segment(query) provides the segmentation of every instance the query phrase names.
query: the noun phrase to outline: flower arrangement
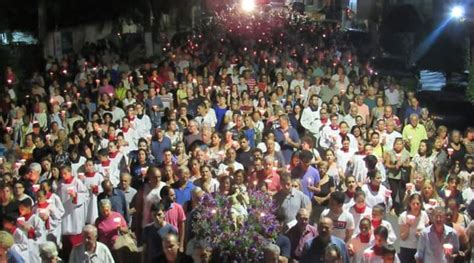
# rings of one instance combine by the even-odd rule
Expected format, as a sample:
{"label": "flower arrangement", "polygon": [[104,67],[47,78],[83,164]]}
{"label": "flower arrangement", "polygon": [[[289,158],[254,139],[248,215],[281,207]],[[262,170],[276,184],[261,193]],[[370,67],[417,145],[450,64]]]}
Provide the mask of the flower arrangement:
{"label": "flower arrangement", "polygon": [[270,242],[274,242],[278,234],[279,224],[274,215],[275,209],[272,198],[263,192],[253,191],[247,194],[238,192],[231,196],[217,195],[214,197],[208,194],[204,196],[199,207],[196,212],[196,222],[193,226],[193,230],[198,240],[203,240],[212,246],[214,250],[219,252],[221,262],[261,262],[263,255],[262,247]]}

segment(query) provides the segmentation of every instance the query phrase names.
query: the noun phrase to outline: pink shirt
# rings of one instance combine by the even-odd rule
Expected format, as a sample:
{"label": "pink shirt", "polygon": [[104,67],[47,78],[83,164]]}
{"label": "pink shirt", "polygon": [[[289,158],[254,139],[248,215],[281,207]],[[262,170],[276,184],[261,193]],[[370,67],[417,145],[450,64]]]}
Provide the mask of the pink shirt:
{"label": "pink shirt", "polygon": [[365,104],[360,105],[360,107],[357,103],[356,105],[358,109],[358,115],[361,115],[365,123],[369,120],[366,119],[366,117],[370,115],[369,107]]}
{"label": "pink shirt", "polygon": [[107,86],[101,86],[99,89],[99,95],[106,94],[104,93],[109,94],[114,94],[114,87],[110,85],[105,85]]}
{"label": "pink shirt", "polygon": [[[113,245],[118,236],[118,224],[122,227],[126,227],[127,223],[121,214],[117,212],[111,211],[110,215],[106,218],[99,217],[96,222],[96,226],[98,229],[98,241],[103,243],[110,248],[114,246]],[[119,223],[114,221],[115,217],[120,219]]]}
{"label": "pink shirt", "polygon": [[264,180],[267,186],[269,192],[278,192],[281,188],[280,180],[280,176],[275,172],[271,172],[273,173]]}
{"label": "pink shirt", "polygon": [[181,205],[175,202],[171,204],[171,207],[166,211],[165,212],[165,221],[172,225],[173,226],[179,231],[179,224],[187,219],[183,209]]}

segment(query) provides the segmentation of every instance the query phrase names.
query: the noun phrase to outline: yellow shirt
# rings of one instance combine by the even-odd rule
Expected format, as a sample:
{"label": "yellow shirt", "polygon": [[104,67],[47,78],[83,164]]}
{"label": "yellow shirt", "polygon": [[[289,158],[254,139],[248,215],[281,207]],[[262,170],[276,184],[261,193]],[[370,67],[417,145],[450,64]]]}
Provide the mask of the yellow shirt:
{"label": "yellow shirt", "polygon": [[410,156],[413,157],[418,151],[421,140],[427,139],[427,133],[425,128],[422,124],[418,124],[415,128],[410,124],[409,124],[404,127],[402,135],[403,139],[407,141],[410,141],[411,146],[410,147]]}

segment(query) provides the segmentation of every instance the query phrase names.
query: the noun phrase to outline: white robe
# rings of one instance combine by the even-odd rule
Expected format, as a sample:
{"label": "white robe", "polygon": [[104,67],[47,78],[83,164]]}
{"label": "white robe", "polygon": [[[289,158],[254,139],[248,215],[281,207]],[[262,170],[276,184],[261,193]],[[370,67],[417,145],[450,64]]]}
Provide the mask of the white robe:
{"label": "white robe", "polygon": [[56,242],[59,246],[60,248],[62,245],[61,241],[62,229],[62,217],[64,216],[65,212],[64,206],[60,198],[57,194],[53,193],[52,194],[48,200],[47,200],[50,205],[50,206],[54,207],[50,214],[50,227],[50,233],[56,237]]}
{"label": "white robe", "polygon": [[13,236],[14,242],[17,248],[17,253],[18,251],[20,255],[25,261],[25,263],[29,263],[30,261],[29,248],[29,243],[27,235],[20,229],[18,228],[14,231]]}
{"label": "white robe", "polygon": [[[65,209],[65,213],[62,219],[62,235],[77,235],[82,233],[82,230],[85,224],[85,216],[86,218],[85,209],[89,196],[88,190],[84,184],[79,179],[73,178],[73,181],[69,184],[64,183],[66,182],[61,182],[58,189],[58,194],[62,201]],[[75,203],[68,193],[68,188],[72,186],[77,195]]]}
{"label": "white robe", "polygon": [[39,244],[40,244],[46,241],[46,237],[47,233],[45,228],[45,224],[39,216],[35,214],[33,214],[27,221],[26,219],[26,223],[31,225],[34,229],[35,231],[35,238],[33,239],[28,238],[28,254],[30,258],[30,262],[41,262],[41,260],[39,256]]}
{"label": "white robe", "polygon": [[128,148],[129,146],[130,151],[136,150],[138,147],[138,139],[140,138],[138,135],[137,131],[133,128],[130,127],[127,132],[125,132],[121,130],[117,132],[117,134],[121,132],[123,133],[125,142],[128,142]]}
{"label": "white robe", "polygon": [[134,124],[131,126],[137,130],[138,137],[141,138],[146,138],[150,133],[152,126],[151,120],[150,120],[149,116],[145,115],[143,115],[142,119],[139,119],[137,116],[134,120]]}
{"label": "white robe", "polygon": [[71,170],[74,177],[76,177],[78,176],[78,172],[79,168],[83,166],[85,163],[87,159],[84,157],[82,156],[78,159],[80,160],[76,163],[72,163],[71,166]]}
{"label": "white robe", "polygon": [[[86,208],[86,223],[89,224],[95,224],[96,219],[99,215],[99,210],[97,198],[97,195],[103,191],[101,184],[104,180],[102,174],[98,173],[94,173],[96,174],[92,177],[88,177],[86,176],[83,181],[89,193],[89,197]],[[97,185],[98,187],[98,191],[97,193],[93,193],[92,185]]]}
{"label": "white robe", "polygon": [[118,153],[116,157],[112,160],[111,158],[110,163],[108,166],[103,166],[102,164],[98,164],[95,169],[95,171],[100,172],[103,176],[104,178],[108,178],[111,182],[114,187],[116,187],[119,183],[119,181],[120,171],[118,166],[120,162],[116,160],[121,160],[123,156],[121,153]]}

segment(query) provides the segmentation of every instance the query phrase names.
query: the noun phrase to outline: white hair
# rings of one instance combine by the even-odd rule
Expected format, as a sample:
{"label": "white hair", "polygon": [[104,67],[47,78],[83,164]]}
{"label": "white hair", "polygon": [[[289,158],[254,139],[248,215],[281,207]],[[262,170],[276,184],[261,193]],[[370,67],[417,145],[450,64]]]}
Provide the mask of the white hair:
{"label": "white hair", "polygon": [[41,165],[39,163],[35,162],[34,162],[30,164],[29,167],[32,170],[36,172],[41,173],[42,169]]}
{"label": "white hair", "polygon": [[48,258],[53,258],[58,256],[58,253],[57,248],[55,243],[51,241],[47,241],[39,245],[39,252],[41,256]]}

